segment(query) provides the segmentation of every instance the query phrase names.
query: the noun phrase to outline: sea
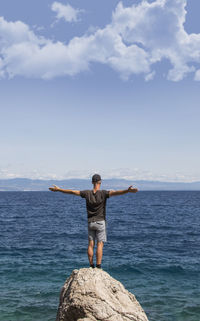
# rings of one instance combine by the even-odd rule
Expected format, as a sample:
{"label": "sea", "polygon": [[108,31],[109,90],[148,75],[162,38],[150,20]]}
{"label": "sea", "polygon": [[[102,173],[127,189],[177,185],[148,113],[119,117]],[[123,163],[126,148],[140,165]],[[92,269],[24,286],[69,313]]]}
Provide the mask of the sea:
{"label": "sea", "polygon": [[[108,241],[104,247],[102,268],[113,277],[122,282],[126,289],[133,293],[146,313],[149,321],[200,321],[200,191],[141,191],[135,194],[129,194],[113,197],[107,200],[107,225]],[[50,192],[0,192],[0,321],[55,321],[59,300],[60,291],[65,281],[74,269],[88,267],[87,248],[87,220],[85,200],[76,196],[59,193],[55,193]]]}

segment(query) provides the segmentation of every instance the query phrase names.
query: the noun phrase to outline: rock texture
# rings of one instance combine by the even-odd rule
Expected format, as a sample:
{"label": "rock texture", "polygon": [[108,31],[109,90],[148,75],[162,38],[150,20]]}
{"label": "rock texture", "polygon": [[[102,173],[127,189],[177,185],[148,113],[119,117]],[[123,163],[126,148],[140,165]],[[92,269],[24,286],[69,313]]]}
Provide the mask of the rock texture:
{"label": "rock texture", "polygon": [[60,300],[56,321],[131,321],[148,321],[147,317],[134,295],[127,291],[121,283],[110,276],[109,274],[102,270],[95,268],[96,269],[88,268],[84,268],[79,270],[74,270],[71,275],[66,281],[61,291]]}

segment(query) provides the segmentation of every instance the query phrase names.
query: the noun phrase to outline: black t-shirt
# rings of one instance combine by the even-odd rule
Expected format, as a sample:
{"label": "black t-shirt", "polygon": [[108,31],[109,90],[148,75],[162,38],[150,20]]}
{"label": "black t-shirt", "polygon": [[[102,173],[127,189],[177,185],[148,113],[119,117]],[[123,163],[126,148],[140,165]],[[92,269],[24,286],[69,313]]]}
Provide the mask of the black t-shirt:
{"label": "black t-shirt", "polygon": [[81,197],[86,199],[86,205],[88,217],[88,222],[101,221],[106,219],[106,201],[108,197],[109,199],[109,191],[105,190],[99,190],[94,193],[93,190],[84,190],[79,192]]}

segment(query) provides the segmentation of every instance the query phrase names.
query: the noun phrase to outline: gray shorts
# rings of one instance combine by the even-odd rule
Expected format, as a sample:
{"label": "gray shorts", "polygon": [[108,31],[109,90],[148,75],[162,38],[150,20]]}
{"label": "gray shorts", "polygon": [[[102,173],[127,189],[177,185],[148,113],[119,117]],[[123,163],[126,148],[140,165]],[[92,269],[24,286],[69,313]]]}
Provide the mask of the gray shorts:
{"label": "gray shorts", "polygon": [[97,221],[93,222],[89,222],[88,225],[88,239],[91,240],[95,241],[96,238],[98,243],[102,241],[105,242],[107,241],[106,226],[106,222],[104,221]]}

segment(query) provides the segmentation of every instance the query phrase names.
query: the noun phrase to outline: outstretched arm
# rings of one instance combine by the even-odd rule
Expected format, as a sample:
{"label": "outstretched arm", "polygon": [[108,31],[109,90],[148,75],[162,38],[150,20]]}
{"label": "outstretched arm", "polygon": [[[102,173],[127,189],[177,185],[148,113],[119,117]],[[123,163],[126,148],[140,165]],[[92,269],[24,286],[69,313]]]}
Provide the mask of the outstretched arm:
{"label": "outstretched arm", "polygon": [[122,195],[128,193],[134,193],[138,192],[138,189],[137,188],[133,188],[131,185],[128,189],[124,190],[113,191],[109,191],[109,195],[110,197],[113,196]]}
{"label": "outstretched arm", "polygon": [[64,193],[71,194],[75,195],[80,196],[80,191],[76,190],[72,190],[68,189],[67,190],[59,188],[58,186],[54,185],[53,186],[55,187],[51,187],[48,189],[54,192],[60,192]]}

